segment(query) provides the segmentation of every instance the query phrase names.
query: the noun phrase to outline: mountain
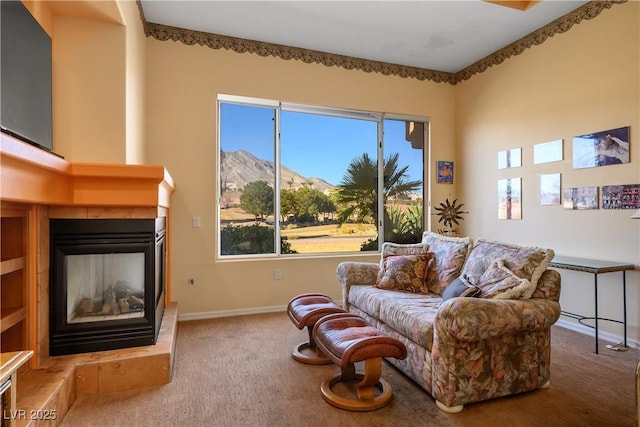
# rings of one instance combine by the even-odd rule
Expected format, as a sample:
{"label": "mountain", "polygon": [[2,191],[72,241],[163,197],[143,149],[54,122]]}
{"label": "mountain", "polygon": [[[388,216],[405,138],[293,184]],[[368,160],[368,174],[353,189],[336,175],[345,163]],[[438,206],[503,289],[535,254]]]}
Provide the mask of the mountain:
{"label": "mountain", "polygon": [[[248,152],[243,150],[239,150],[232,152],[221,152],[222,161],[221,164],[221,178],[223,187],[230,191],[242,189],[249,183],[255,181],[262,180],[270,183],[274,183],[274,163],[266,160],[260,159]],[[304,177],[288,167],[281,165],[281,187],[287,189],[298,189],[305,183],[322,192],[326,192],[336,188],[324,180],[316,177]]]}

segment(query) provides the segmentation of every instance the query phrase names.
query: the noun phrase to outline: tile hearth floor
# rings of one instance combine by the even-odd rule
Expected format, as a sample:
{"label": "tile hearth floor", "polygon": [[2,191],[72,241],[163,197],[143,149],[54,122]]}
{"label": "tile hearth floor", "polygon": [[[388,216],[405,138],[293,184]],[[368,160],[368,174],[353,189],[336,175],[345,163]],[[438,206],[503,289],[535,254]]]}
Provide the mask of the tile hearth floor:
{"label": "tile hearth floor", "polygon": [[[155,345],[66,356],[52,357],[48,359],[38,367],[30,370],[17,379],[17,409],[29,418],[29,414],[38,413],[55,413],[55,420],[43,422],[48,426],[58,425],[77,397],[88,395],[135,389],[169,383],[171,379],[175,350],[177,327],[177,302],[167,305],[164,313],[157,342]],[[38,420],[16,419],[16,427],[40,425]]]}

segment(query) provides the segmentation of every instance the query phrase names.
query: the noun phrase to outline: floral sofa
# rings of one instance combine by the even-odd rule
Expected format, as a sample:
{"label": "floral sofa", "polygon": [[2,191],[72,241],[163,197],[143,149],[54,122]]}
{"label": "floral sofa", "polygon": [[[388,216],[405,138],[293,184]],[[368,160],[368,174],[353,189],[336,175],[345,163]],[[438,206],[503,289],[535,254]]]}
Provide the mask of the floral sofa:
{"label": "floral sofa", "polygon": [[436,233],[424,232],[421,244],[411,245],[384,243],[380,263],[344,262],[338,265],[337,275],[342,287],[343,307],[389,335],[398,339],[407,346],[408,356],[403,360],[388,360],[434,397],[439,409],[452,413],[460,412],[465,404],[548,387],[550,376],[550,329],[560,316],[560,273],[547,267],[554,254],[553,250],[531,247],[523,247],[479,238],[473,242],[468,238],[442,236]]}

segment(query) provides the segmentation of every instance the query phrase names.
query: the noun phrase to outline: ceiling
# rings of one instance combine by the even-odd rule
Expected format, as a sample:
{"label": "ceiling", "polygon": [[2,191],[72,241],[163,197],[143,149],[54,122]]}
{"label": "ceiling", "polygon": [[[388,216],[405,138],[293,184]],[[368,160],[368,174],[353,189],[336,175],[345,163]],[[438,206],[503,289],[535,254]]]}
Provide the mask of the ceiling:
{"label": "ceiling", "polygon": [[308,0],[286,1],[176,1],[141,0],[141,5],[146,22],[198,31],[264,42],[389,63],[451,73],[455,73],[587,3],[583,1],[544,0],[540,2],[523,2],[513,1],[508,4],[531,3],[526,11],[478,0],[420,1],[346,1],[336,0],[314,1]]}

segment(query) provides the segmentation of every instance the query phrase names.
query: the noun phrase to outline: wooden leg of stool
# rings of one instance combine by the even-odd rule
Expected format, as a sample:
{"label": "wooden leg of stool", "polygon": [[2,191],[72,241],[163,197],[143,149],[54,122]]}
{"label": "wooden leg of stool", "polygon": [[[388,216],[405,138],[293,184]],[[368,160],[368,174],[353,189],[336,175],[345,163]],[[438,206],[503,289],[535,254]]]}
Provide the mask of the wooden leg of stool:
{"label": "wooden leg of stool", "polygon": [[315,351],[317,347],[316,343],[313,337],[312,330],[313,332],[313,326],[307,326],[308,335],[309,339],[308,344],[309,342],[309,348],[313,349]]}
{"label": "wooden leg of stool", "polygon": [[307,326],[309,340],[298,345],[293,349],[292,354],[293,359],[302,363],[316,365],[325,365],[333,363],[318,347],[312,335],[313,326]]}
{"label": "wooden leg of stool", "polygon": [[359,378],[356,374],[355,364],[351,363],[346,366],[341,368],[341,371],[340,380],[344,381],[348,381],[356,379],[360,379]]}
{"label": "wooden leg of stool", "polygon": [[365,360],[365,369],[364,376],[358,386],[358,396],[360,400],[370,400],[374,399],[374,389],[380,380],[382,368],[382,360],[381,356],[376,358]]}
{"label": "wooden leg of stool", "polygon": [[[392,389],[390,384],[384,380],[380,378],[382,365],[382,357],[370,359],[365,361],[365,374],[357,374],[353,363],[341,368],[341,374],[323,382],[321,386],[322,395],[325,400],[332,405],[339,408],[351,411],[372,411],[386,406],[390,401],[392,397]],[[331,388],[338,383],[346,383],[360,381],[355,386],[357,390],[351,390],[356,399],[338,395]],[[380,393],[377,397],[375,394],[376,388]]]}

